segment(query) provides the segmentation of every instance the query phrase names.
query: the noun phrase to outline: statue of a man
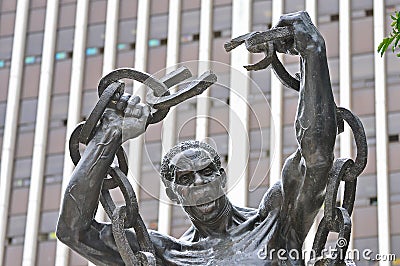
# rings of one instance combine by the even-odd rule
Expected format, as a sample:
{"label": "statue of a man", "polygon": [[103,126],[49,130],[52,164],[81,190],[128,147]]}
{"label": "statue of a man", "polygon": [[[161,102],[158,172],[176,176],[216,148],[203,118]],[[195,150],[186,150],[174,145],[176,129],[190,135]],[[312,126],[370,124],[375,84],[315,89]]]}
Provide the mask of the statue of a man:
{"label": "statue of a man", "polygon": [[[302,245],[318,211],[323,203],[328,174],[334,158],[333,153],[336,134],[336,110],[331,87],[324,40],[305,11],[282,16],[276,27],[293,26],[295,36],[290,40],[275,43],[275,50],[281,53],[298,54],[301,58],[300,90],[295,125],[298,148],[285,162],[280,180],[266,192],[257,209],[246,208],[234,206],[224,193],[223,189],[228,178],[214,149],[207,144],[195,141],[184,142],[173,148],[164,158],[161,169],[161,176],[166,188],[167,195],[174,201],[181,204],[192,223],[191,228],[179,239],[150,230],[149,234],[155,250],[157,263],[163,265],[304,265],[303,259],[287,255],[294,250],[301,254]],[[80,254],[96,264],[103,265],[123,264],[112,234],[111,225],[97,223],[94,218],[99,201],[99,196],[103,181],[121,143],[127,139],[136,137],[144,133],[149,110],[148,106],[140,103],[138,98],[133,96],[126,102],[127,106],[124,116],[112,109],[107,109],[104,115],[100,126],[91,140],[74,172],[66,190],[57,230],[58,238]],[[134,232],[127,232],[131,247],[134,251],[140,249]],[[268,255],[261,258],[260,251]]]}

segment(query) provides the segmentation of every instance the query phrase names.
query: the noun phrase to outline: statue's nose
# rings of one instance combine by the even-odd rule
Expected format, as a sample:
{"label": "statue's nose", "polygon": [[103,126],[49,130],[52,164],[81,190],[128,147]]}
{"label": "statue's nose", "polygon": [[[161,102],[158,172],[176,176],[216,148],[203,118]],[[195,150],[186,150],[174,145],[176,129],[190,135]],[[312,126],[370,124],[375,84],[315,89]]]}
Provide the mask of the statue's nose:
{"label": "statue's nose", "polygon": [[203,185],[209,182],[203,177],[203,176],[196,172],[195,175],[194,185],[196,186]]}

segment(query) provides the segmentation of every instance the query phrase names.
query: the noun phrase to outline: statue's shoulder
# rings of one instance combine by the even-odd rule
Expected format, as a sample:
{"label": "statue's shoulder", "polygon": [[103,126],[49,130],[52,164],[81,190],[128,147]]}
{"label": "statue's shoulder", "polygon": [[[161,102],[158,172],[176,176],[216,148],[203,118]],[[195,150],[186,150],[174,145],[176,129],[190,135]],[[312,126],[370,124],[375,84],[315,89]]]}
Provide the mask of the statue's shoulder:
{"label": "statue's shoulder", "polygon": [[189,229],[185,231],[179,239],[181,241],[196,242],[194,241],[198,240],[198,232],[192,224]]}
{"label": "statue's shoulder", "polygon": [[280,209],[281,209],[283,200],[282,185],[281,180],[279,180],[273,185],[272,185],[264,195],[260,203],[258,210],[261,217],[267,217],[269,212],[273,210]]}
{"label": "statue's shoulder", "polygon": [[154,230],[149,230],[151,229],[148,230],[150,238],[152,242],[157,249],[164,249],[167,247],[170,249],[178,249],[180,246],[179,240],[173,237],[159,232]]}
{"label": "statue's shoulder", "polygon": [[258,211],[258,209],[247,207],[243,207],[233,206],[234,212],[234,216],[236,213],[236,216],[239,215],[245,219],[246,221],[249,218],[254,216],[257,215]]}

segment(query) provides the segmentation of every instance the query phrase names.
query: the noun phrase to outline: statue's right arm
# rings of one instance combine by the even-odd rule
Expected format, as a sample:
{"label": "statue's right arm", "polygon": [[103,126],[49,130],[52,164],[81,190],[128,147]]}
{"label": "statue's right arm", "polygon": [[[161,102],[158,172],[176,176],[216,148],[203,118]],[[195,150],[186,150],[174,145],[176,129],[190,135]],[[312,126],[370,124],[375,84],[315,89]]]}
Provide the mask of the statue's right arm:
{"label": "statue's right arm", "polygon": [[[141,106],[143,110],[139,117],[125,117],[126,124],[122,115],[118,115],[116,111],[110,109],[106,110],[101,123],[96,132],[93,138],[89,143],[74,171],[65,192],[61,211],[57,227],[57,237],[63,242],[86,258],[97,264],[111,265],[120,264],[124,264],[117,250],[111,231],[111,226],[108,224],[100,224],[94,220],[95,215],[99,201],[99,197],[103,181],[118,149],[122,142],[123,129],[130,130],[129,138],[135,137],[143,133],[145,129],[145,125],[148,115],[148,109]],[[134,250],[138,248],[134,233],[128,235],[131,239],[131,246]],[[128,125],[129,128],[123,128]]]}

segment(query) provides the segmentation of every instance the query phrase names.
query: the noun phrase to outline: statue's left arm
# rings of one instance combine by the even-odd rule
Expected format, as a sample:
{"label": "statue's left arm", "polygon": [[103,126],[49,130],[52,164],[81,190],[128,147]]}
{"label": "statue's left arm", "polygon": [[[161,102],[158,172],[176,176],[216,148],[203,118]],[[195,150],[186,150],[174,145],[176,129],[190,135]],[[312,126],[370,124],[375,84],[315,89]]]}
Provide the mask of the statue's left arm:
{"label": "statue's left arm", "polygon": [[332,92],[324,39],[312,23],[310,18],[306,12],[298,12],[281,17],[277,26],[292,26],[294,30],[294,38],[290,41],[275,44],[276,51],[283,53],[296,53],[300,55],[300,63],[301,73],[299,97],[295,126],[298,148],[285,162],[282,173],[282,190],[283,198],[282,211],[301,243],[305,238],[324,199],[324,193],[327,182],[327,175],[332,165],[334,146],[336,135],[336,108]]}

